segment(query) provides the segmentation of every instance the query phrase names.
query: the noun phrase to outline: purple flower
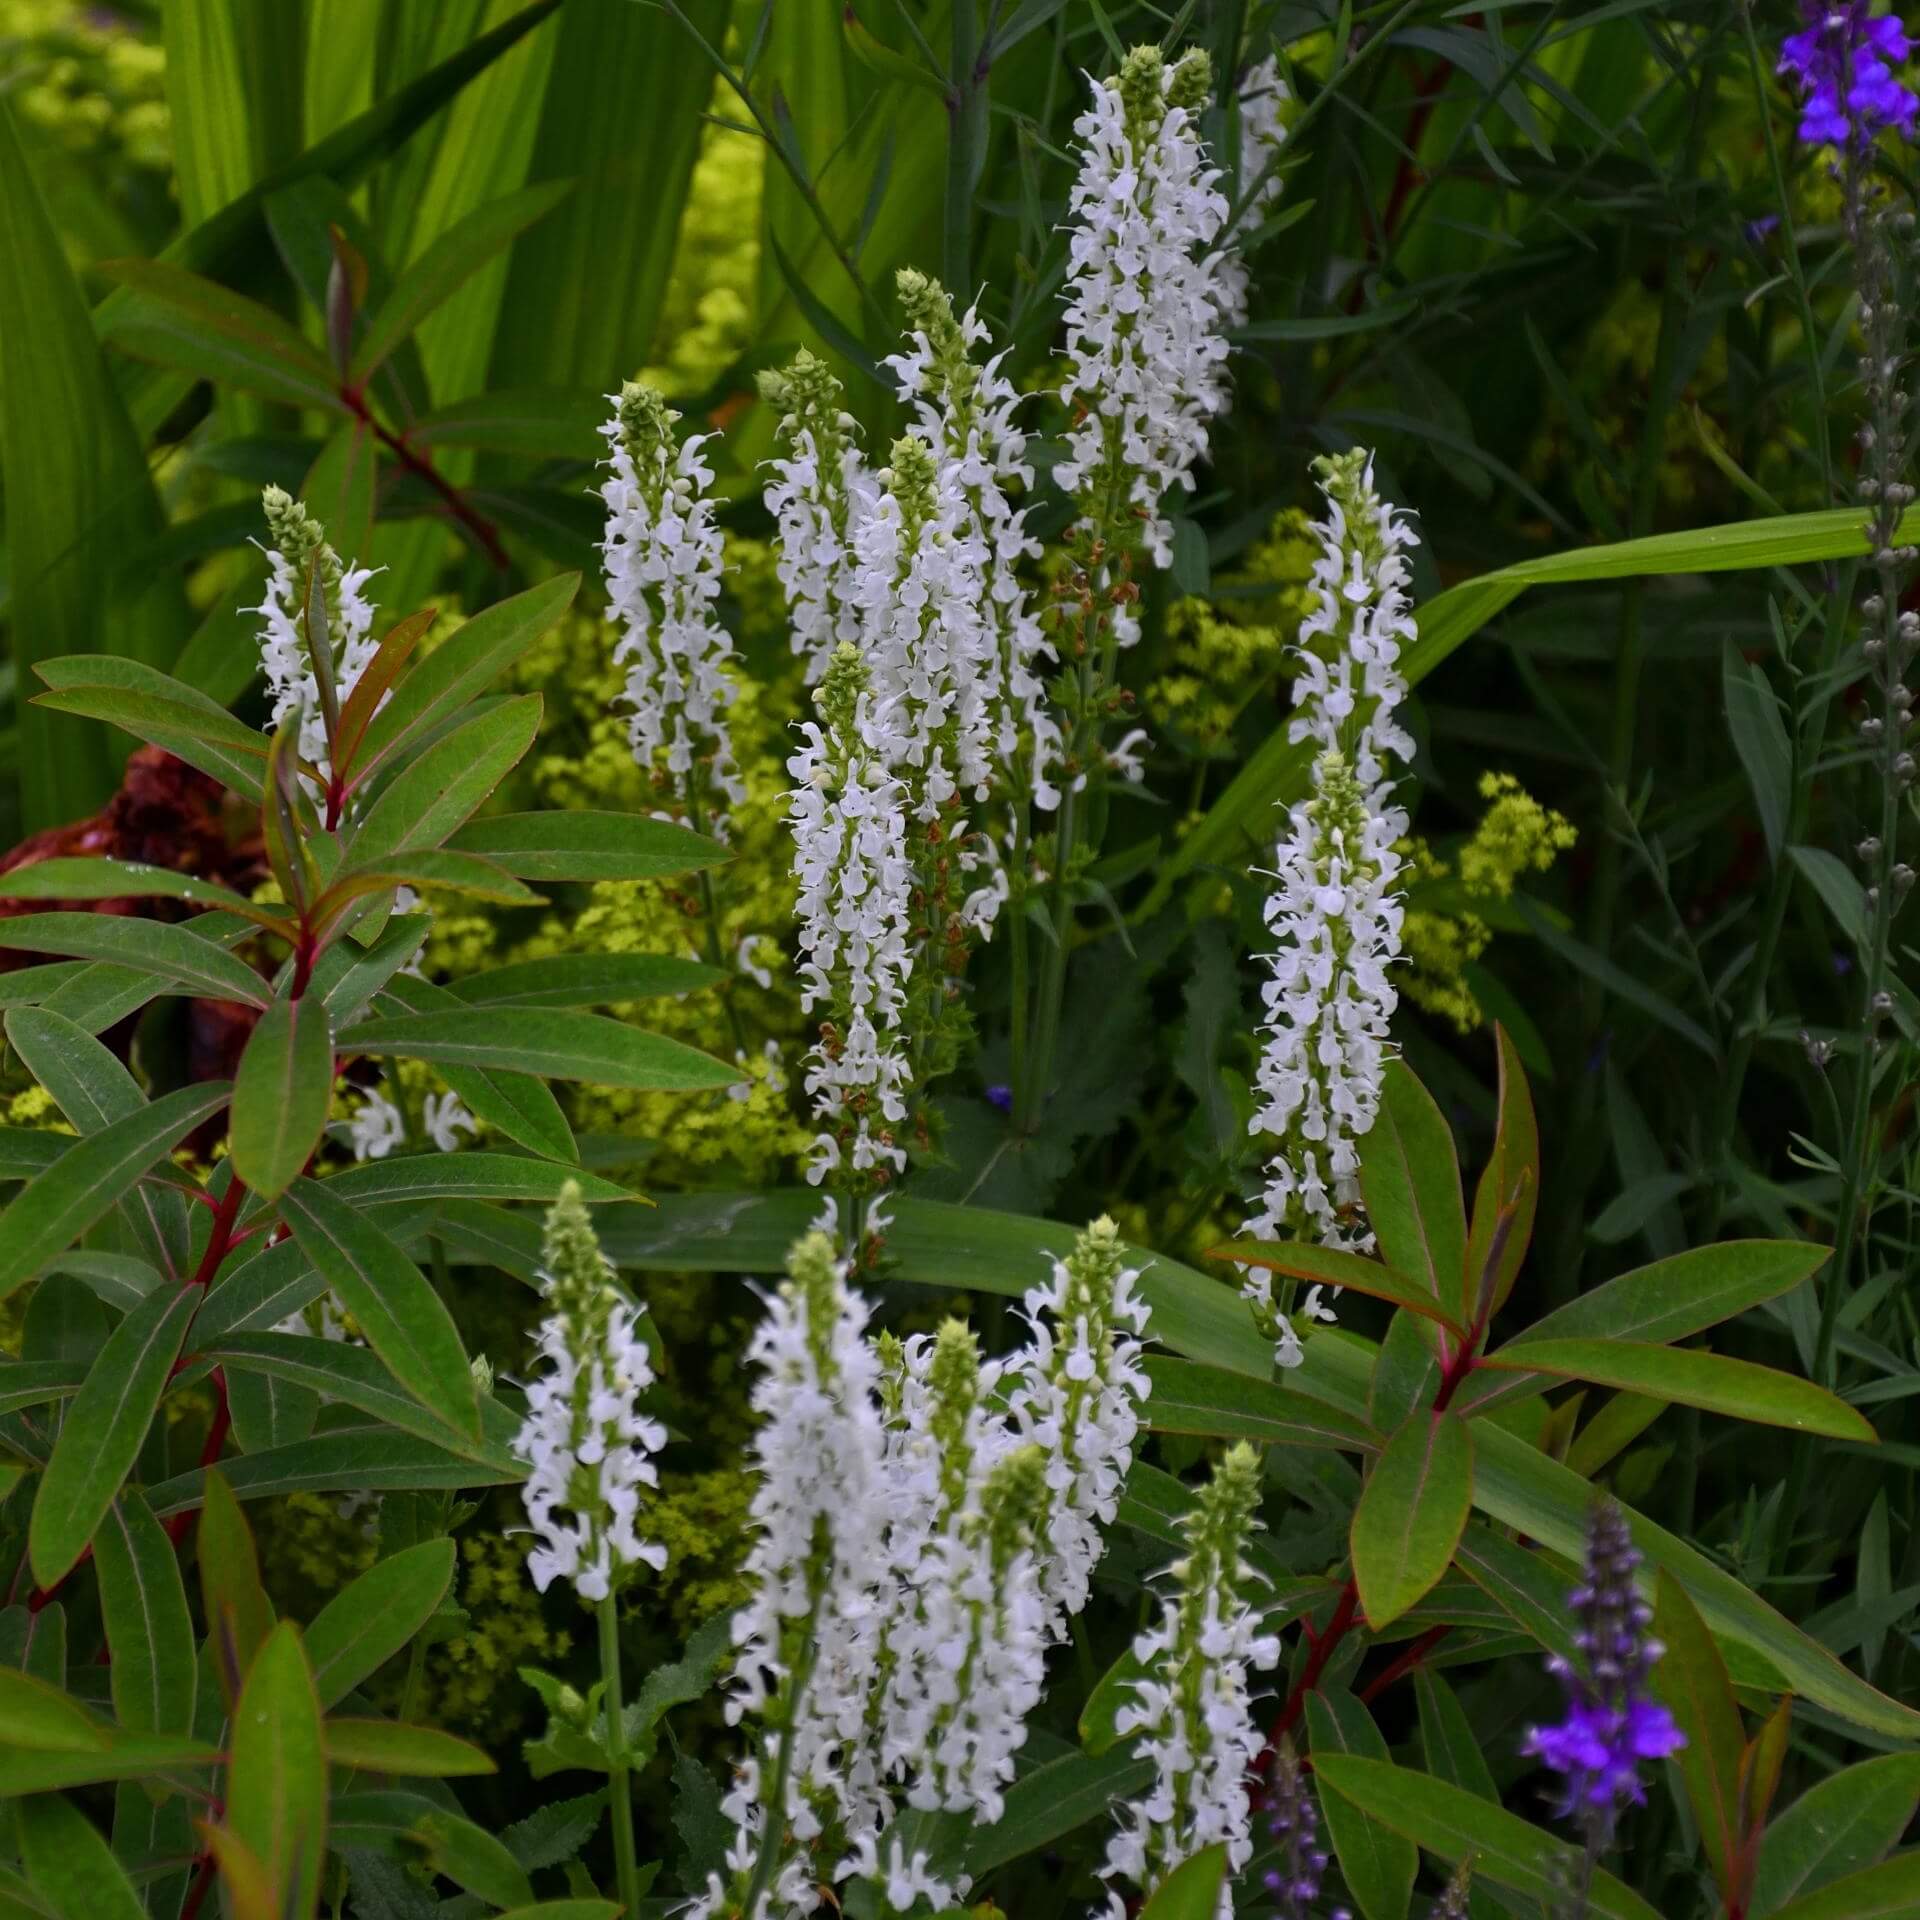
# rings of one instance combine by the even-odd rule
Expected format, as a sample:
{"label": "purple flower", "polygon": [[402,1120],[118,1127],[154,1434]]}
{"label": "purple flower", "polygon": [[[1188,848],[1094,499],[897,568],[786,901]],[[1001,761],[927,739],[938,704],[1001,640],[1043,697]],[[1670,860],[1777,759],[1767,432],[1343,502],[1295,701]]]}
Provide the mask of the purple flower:
{"label": "purple flower", "polygon": [[1895,74],[1910,56],[1910,41],[1899,20],[1891,15],[1869,16],[1867,0],[1839,0],[1834,4],[1803,0],[1804,30],[1785,38],[1777,71],[1792,78],[1803,98],[1798,137],[1809,145],[1867,146],[1882,128],[1893,127],[1903,138],[1912,139],[1920,100]]}
{"label": "purple flower", "polygon": [[1013,1095],[1011,1086],[1003,1083],[995,1083],[986,1087],[985,1096],[989,1104],[1004,1113],[1010,1113],[1013,1105]]}
{"label": "purple flower", "polygon": [[[1276,1905],[1278,1920],[1307,1920],[1319,1893],[1329,1856],[1318,1844],[1318,1814],[1306,1777],[1290,1740],[1283,1739],[1274,1757],[1269,1785],[1261,1797],[1268,1835],[1279,1849],[1279,1862],[1263,1874],[1263,1884]],[[1344,1907],[1330,1915],[1328,1920],[1352,1920]]]}
{"label": "purple flower", "polygon": [[1646,1635],[1652,1613],[1635,1591],[1633,1575],[1640,1562],[1622,1512],[1611,1500],[1596,1502],[1589,1519],[1585,1581],[1568,1599],[1578,1624],[1572,1661],[1556,1656],[1548,1664],[1567,1695],[1566,1717],[1557,1724],[1530,1729],[1524,1750],[1567,1779],[1563,1811],[1576,1818],[1601,1845],[1608,1844],[1620,1808],[1645,1801],[1638,1765],[1670,1754],[1686,1744],[1669,1711],[1646,1693],[1647,1676],[1663,1649]]}

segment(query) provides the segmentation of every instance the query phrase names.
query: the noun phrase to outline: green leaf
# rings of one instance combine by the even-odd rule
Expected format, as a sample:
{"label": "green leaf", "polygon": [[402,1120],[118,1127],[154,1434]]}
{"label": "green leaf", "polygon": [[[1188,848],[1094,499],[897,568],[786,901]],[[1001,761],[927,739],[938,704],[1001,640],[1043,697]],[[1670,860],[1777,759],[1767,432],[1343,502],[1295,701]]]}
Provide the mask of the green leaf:
{"label": "green leaf", "polygon": [[972,1827],[966,1838],[962,1854],[965,1870],[977,1880],[1025,1854],[1050,1845],[1090,1821],[1110,1817],[1113,1806],[1145,1789],[1153,1775],[1153,1762],[1124,1753],[1109,1753],[1098,1757],[1074,1752],[1043,1764],[1020,1776],[1008,1791],[1003,1817],[993,1825]]}
{"label": "green leaf", "polygon": [[1758,664],[1745,661],[1730,638],[1722,646],[1722,687],[1730,735],[1752,792],[1771,860],[1778,861],[1784,841],[1791,796],[1793,756],[1787,730],[1765,672]]}
{"label": "green leaf", "polygon": [[526,753],[537,734],[543,706],[539,694],[527,694],[505,701],[452,728],[402,770],[371,804],[348,846],[352,869],[375,870],[405,850],[436,848],[467,821]]}
{"label": "green leaf", "polygon": [[284,1621],[268,1636],[253,1663],[233,1716],[226,1793],[226,1825],[264,1866],[274,1895],[276,1920],[316,1920],[326,1841],[327,1795],[332,1726],[324,1728],[313,1675],[297,1629]]}
{"label": "green leaf", "polygon": [[432,923],[427,915],[412,914],[391,918],[379,936],[363,947],[353,934],[335,942],[317,962],[314,971],[314,990],[321,992],[338,1032],[360,1013],[376,992],[416,958]]}
{"label": "green leaf", "polygon": [[454,1542],[445,1538],[424,1541],[377,1562],[328,1601],[307,1629],[306,1643],[321,1708],[331,1708],[408,1645],[433,1615],[451,1586],[455,1562]]}
{"label": "green leaf", "polygon": [[1774,1920],[1910,1920],[1920,1906],[1920,1849],[1900,1854],[1840,1879],[1775,1911]]}
{"label": "green leaf", "polygon": [[379,462],[378,445],[369,423],[357,417],[342,421],[329,436],[298,488],[297,495],[327,530],[330,544],[338,554],[353,557],[366,555],[371,543]]}
{"label": "green leaf", "polygon": [[342,1044],[356,1053],[386,1055],[647,1090],[700,1091],[738,1084],[741,1071],[684,1043],[641,1031],[597,1014],[559,1010],[510,1008],[442,1011],[377,1018],[350,1029]]}
{"label": "green leaf", "polygon": [[312,993],[296,1000],[282,994],[256,1024],[245,1045],[234,1084],[230,1115],[230,1152],[236,1174],[261,1198],[274,1199],[299,1175],[320,1142],[332,1104],[333,1044],[325,1001]]}
{"label": "green leaf", "polygon": [[480,1748],[437,1729],[376,1720],[335,1717],[328,1720],[325,1729],[327,1759],[331,1764],[405,1777],[446,1777],[488,1774],[496,1771],[495,1764]]}
{"label": "green leaf", "polygon": [[322,1183],[300,1177],[280,1197],[280,1211],[307,1257],[335,1290],[375,1351],[405,1388],[458,1434],[478,1436],[479,1428],[474,1383],[460,1338],[447,1308],[424,1276],[391,1239]]}
{"label": "green leaf", "polygon": [[439,235],[402,271],[372,320],[354,359],[353,378],[363,382],[431,313],[516,236],[546,216],[572,191],[572,181],[546,181],[476,208]]}
{"label": "green leaf", "polygon": [[[262,1584],[253,1534],[225,1475],[212,1466],[204,1471],[197,1545],[201,1589],[210,1649],[228,1712],[236,1706],[259,1651],[274,1628],[275,1612]],[[167,1511],[157,1488],[148,1494],[150,1501],[163,1516]]]}
{"label": "green leaf", "polygon": [[452,984],[451,993],[468,1005],[581,1007],[623,1005],[646,998],[684,995],[728,979],[724,970],[677,956],[605,952],[588,954],[560,954],[473,973]]}
{"label": "green leaf", "polygon": [[1751,1909],[1756,1917],[1773,1914],[1788,1903],[1876,1863],[1896,1844],[1920,1808],[1920,1753],[1883,1755],[1839,1771],[1815,1783],[1768,1826],[1759,1851]]}
{"label": "green leaf", "polygon": [[263,1008],[269,1004],[264,981],[255,971],[221,947],[191,931],[191,925],[92,913],[42,913],[0,918],[0,948],[110,961],[159,977],[199,996]]}
{"label": "green leaf", "polygon": [[[177,572],[115,586],[121,558],[163,532],[165,520],[138,436],[96,340],[83,293],[19,141],[12,102],[0,101],[0,310],[0,492],[6,499],[10,658],[25,687],[30,670],[54,658],[110,643],[143,662],[168,658],[187,630],[188,616]],[[18,709],[20,738],[12,763],[19,777],[21,825],[33,832],[81,818],[102,804],[116,785],[120,759],[100,731],[26,705]]]}
{"label": "green leaf", "polygon": [[204,1768],[220,1759],[219,1749],[204,1743],[171,1736],[122,1734],[100,1749],[87,1751],[38,1749],[0,1745],[0,1799],[114,1781],[140,1779],[191,1787],[201,1785]]}
{"label": "green leaf", "polygon": [[424,609],[396,623],[382,639],[372,661],[360,673],[342,706],[334,753],[335,771],[344,776],[351,772],[367,727],[436,619],[436,609]]}
{"label": "green leaf", "polygon": [[[17,1008],[6,1014],[5,1032],[24,1064],[82,1135],[96,1134],[117,1121],[129,1119],[146,1109],[146,1097],[115,1054],[79,1025],[45,1009]],[[160,1182],[141,1180],[122,1196],[115,1205],[156,1269],[176,1279],[183,1275],[188,1252],[186,1201],[180,1192]]]}
{"label": "green leaf", "polygon": [[106,1637],[111,1654],[110,1676],[115,1714],[122,1726],[136,1732],[187,1734],[192,1731],[197,1680],[194,1634],[176,1552],[139,1491],[129,1487],[118,1496],[93,1538]]}
{"label": "green leaf", "polygon": [[517,1477],[519,1470],[509,1446],[517,1424],[505,1408],[488,1400],[483,1407],[484,1436],[471,1437],[450,1429],[442,1417],[405,1392],[381,1358],[364,1348],[302,1334],[265,1331],[227,1333],[198,1341],[200,1355],[241,1372],[279,1381],[368,1414],[387,1425],[418,1436],[485,1467]]}
{"label": "green leaf", "polygon": [[191,226],[245,193],[276,162],[298,152],[301,142],[301,21],[279,9],[260,10],[240,0],[186,0],[168,7],[162,18],[168,102],[174,134],[174,165],[183,218]]}
{"label": "green leaf", "polygon": [[1591,1381],[1741,1419],[1870,1444],[1878,1438],[1870,1424],[1850,1406],[1811,1382],[1765,1367],[1708,1352],[1611,1339],[1541,1339],[1506,1349],[1481,1364],[1497,1369],[1522,1370]]}
{"label": "green leaf", "polygon": [[84,1381],[86,1369],[82,1362],[62,1359],[43,1361],[0,1361],[0,1413],[9,1413],[71,1397]]}
{"label": "green leaf", "polygon": [[1140,1920],[1213,1920],[1219,1909],[1228,1868],[1226,1844],[1220,1843],[1205,1848],[1175,1867],[1140,1909]]}
{"label": "green leaf", "polygon": [[[1323,1794],[1323,1808],[1330,1840],[1345,1881],[1366,1920],[1406,1920],[1419,1864],[1418,1849],[1403,1835],[1373,1819],[1364,1806],[1329,1788]],[[1347,1690],[1318,1688],[1307,1696],[1306,1707],[1312,1755],[1317,1769],[1322,1755],[1345,1752],[1384,1763],[1389,1758],[1386,1744],[1366,1707]]]}
{"label": "green leaf", "polygon": [[19,1804],[18,1823],[23,1860],[36,1893],[51,1902],[54,1913],[89,1920],[146,1920],[146,1909],[98,1828],[76,1807],[56,1793],[29,1796]]}
{"label": "green leaf", "polygon": [[[1327,1790],[1338,1793],[1451,1865],[1472,1856],[1475,1876],[1541,1901],[1555,1900],[1581,1869],[1575,1850],[1501,1808],[1419,1772],[1355,1754],[1327,1754],[1315,1756],[1315,1774]],[[1661,1920],[1653,1908],[1602,1869],[1593,1875],[1588,1904],[1590,1914],[1609,1920]]]}
{"label": "green leaf", "polygon": [[500,1916],[498,1920],[620,1920],[621,1910],[617,1902],[591,1897],[556,1899],[514,1909]]}
{"label": "green leaf", "polygon": [[146,897],[176,898],[223,909],[266,926],[282,925],[279,917],[228,888],[148,864],[99,858],[56,857],[20,867],[0,876],[0,898],[79,899],[112,899]]}
{"label": "green leaf", "polygon": [[[564,575],[485,608],[412,668],[368,726],[356,767],[355,784],[362,783],[407,747],[419,741],[484,692],[548,631],[570,606],[579,585],[578,575]],[[486,854],[485,846],[469,846],[465,850]]]}
{"label": "green leaf", "polygon": [[103,318],[104,338],[133,355],[282,404],[337,414],[345,411],[337,378],[320,353],[287,321],[257,302],[166,261],[128,258],[100,263],[98,270],[116,280],[129,296]]}
{"label": "green leaf", "polygon": [[1484,1754],[1481,1737],[1475,1731],[1451,1686],[1427,1664],[1420,1664],[1414,1674],[1423,1758],[1429,1773],[1492,1803],[1500,1797]]}
{"label": "green leaf", "polygon": [[1393,1060],[1386,1066],[1378,1115],[1362,1146],[1360,1180],[1367,1215],[1388,1264],[1424,1283],[1444,1314],[1457,1314],[1461,1304],[1467,1233],[1457,1159],[1451,1129],[1428,1093],[1402,1061]]}
{"label": "green leaf", "polygon": [[1136,1703],[1139,1685],[1150,1678],[1151,1668],[1135,1652],[1131,1643],[1127,1644],[1095,1685],[1081,1711],[1076,1730],[1084,1753],[1097,1757],[1112,1751],[1121,1739],[1116,1720],[1121,1709]]}
{"label": "green leaf", "polygon": [[1445,1325],[1459,1335],[1463,1331],[1453,1303],[1435,1299],[1425,1283],[1365,1256],[1303,1242],[1272,1243],[1237,1241],[1209,1250],[1208,1257],[1260,1268],[1354,1291],[1387,1301]]}
{"label": "green leaf", "polygon": [[1451,1411],[1437,1415],[1417,1408],[1391,1438],[1370,1471],[1352,1521],[1350,1543],[1355,1578],[1368,1623],[1376,1632],[1413,1606],[1447,1572],[1471,1505],[1474,1467],[1472,1434],[1466,1422]]}
{"label": "green leaf", "polygon": [[1479,1310],[1479,1296],[1503,1215],[1511,1208],[1511,1218],[1494,1262],[1487,1320],[1506,1303],[1529,1249],[1539,1196],[1540,1151],[1538,1127],[1524,1068],[1504,1025],[1495,1024],[1498,1069],[1496,1136],[1476,1190],[1464,1267],[1461,1309],[1470,1324]]}
{"label": "green leaf", "polygon": [[542,898],[506,873],[502,867],[478,857],[440,848],[403,850],[363,868],[356,861],[340,870],[316,909],[316,918],[324,924],[354,900],[406,886],[437,889],[503,905],[521,906],[542,904]]}
{"label": "green leaf", "polygon": [[471,1150],[445,1154],[438,1152],[390,1156],[342,1170],[324,1183],[329,1193],[358,1207],[411,1206],[440,1199],[463,1198],[550,1205],[569,1181],[580,1186],[582,1197],[590,1204],[633,1200],[638,1197],[606,1178],[575,1166],[557,1165],[514,1154]]}
{"label": "green leaf", "polygon": [[532,1903],[535,1894],[528,1877],[499,1838],[470,1822],[437,1809],[419,1822],[416,1832],[433,1870],[495,1907],[510,1908]]}
{"label": "green leaf", "polygon": [[38,1752],[93,1754],[105,1751],[110,1744],[110,1732],[61,1689],[6,1666],[0,1666],[0,1750],[13,1746]]}
{"label": "green leaf", "polygon": [[[218,709],[210,709],[150,688],[95,679],[95,662],[90,658],[57,663],[42,660],[37,669],[50,690],[34,697],[28,709],[101,720],[142,741],[162,747],[256,805],[262,798],[268,741]],[[142,675],[184,694],[192,691],[147,668]],[[55,674],[55,666],[86,669],[86,679]]]}
{"label": "green leaf", "polygon": [[1859,949],[1864,949],[1870,941],[1872,919],[1860,881],[1839,858],[1826,849],[1797,846],[1788,849],[1790,859],[1815,889],[1843,934]]}
{"label": "green leaf", "polygon": [[1379,1437],[1364,1424],[1294,1388],[1251,1379],[1226,1370],[1150,1353],[1142,1363],[1151,1385],[1144,1418],[1154,1431],[1250,1439],[1259,1443],[1372,1452],[1380,1446]]}
{"label": "green leaf", "polygon": [[535,813],[496,815],[465,826],[450,842],[457,849],[491,858],[521,878],[542,881],[630,880],[669,877],[719,866],[732,856],[721,844],[677,825],[636,814],[552,810]]}
{"label": "green leaf", "polygon": [[1739,1879],[1744,1830],[1741,1773],[1747,1740],[1730,1679],[1708,1628],[1678,1582],[1665,1572],[1658,1579],[1653,1633],[1665,1650],[1653,1673],[1654,1690],[1670,1709],[1687,1742],[1675,1756],[1723,1903],[1732,1904]]}
{"label": "green leaf", "polygon": [[482,448],[540,459],[556,458],[586,462],[596,457],[605,447],[598,430],[607,416],[607,406],[597,393],[544,386],[481,393],[444,405],[415,422],[410,437],[414,445]]}
{"label": "green leaf", "polygon": [[36,1495],[29,1526],[29,1552],[35,1579],[42,1588],[54,1586],[78,1562],[134,1465],[199,1302],[199,1289],[185,1287],[155,1290],[113,1332],[68,1411]]}

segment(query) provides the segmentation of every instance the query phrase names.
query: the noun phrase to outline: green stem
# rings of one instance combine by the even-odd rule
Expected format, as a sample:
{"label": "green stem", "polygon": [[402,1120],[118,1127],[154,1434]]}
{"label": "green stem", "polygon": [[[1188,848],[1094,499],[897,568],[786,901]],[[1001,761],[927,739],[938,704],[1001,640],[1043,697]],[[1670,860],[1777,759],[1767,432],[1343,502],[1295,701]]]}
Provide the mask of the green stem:
{"label": "green stem", "polygon": [[800,1659],[796,1662],[788,1690],[786,1723],[780,1730],[771,1791],[763,1802],[761,1844],[741,1912],[758,1920],[762,1903],[775,1877],[786,1836],[787,1824],[785,1811],[792,1759],[792,1726],[810,1678],[814,1643],[809,1633]]}
{"label": "green stem", "polygon": [[616,1602],[611,1594],[598,1603],[599,1636],[607,1734],[609,1777],[609,1804],[615,1848],[618,1896],[623,1914],[631,1916],[639,1914],[640,1891],[633,1819],[630,1773],[625,1737]]}

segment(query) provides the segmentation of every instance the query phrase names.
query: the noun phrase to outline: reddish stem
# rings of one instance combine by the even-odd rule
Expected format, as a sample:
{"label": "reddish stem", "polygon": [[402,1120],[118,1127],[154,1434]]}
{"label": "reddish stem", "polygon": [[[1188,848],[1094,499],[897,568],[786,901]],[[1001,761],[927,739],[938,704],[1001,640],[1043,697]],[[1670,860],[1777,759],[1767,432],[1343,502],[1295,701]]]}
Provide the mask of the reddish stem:
{"label": "reddish stem", "polygon": [[[212,1376],[216,1391],[215,1412],[197,1464],[204,1470],[218,1461],[231,1428],[231,1408],[224,1371],[216,1367]],[[170,1541],[178,1548],[191,1530],[196,1509],[188,1508],[166,1521],[165,1530]]]}
{"label": "reddish stem", "polygon": [[464,498],[459,489],[437,470],[430,458],[414,449],[403,434],[396,434],[375,417],[368,406],[363,392],[355,386],[342,386],[340,398],[407,470],[417,475],[446,501],[449,513],[472,533],[493,565],[504,572],[510,563],[496,527]]}
{"label": "reddish stem", "polygon": [[1268,1748],[1273,1749],[1292,1731],[1302,1713],[1306,1696],[1315,1689],[1330,1659],[1359,1616],[1359,1594],[1356,1582],[1350,1578],[1345,1584],[1326,1628],[1318,1632],[1307,1626],[1310,1651],[1301,1675],[1289,1692],[1268,1736]]}
{"label": "reddish stem", "polygon": [[180,1912],[180,1920],[196,1920],[212,1884],[214,1875],[214,1859],[210,1853],[201,1856],[195,1877],[190,1887]]}
{"label": "reddish stem", "polygon": [[219,1202],[205,1251],[197,1268],[186,1284],[205,1288],[210,1284],[231,1247],[236,1220],[247,1191],[245,1184],[236,1174],[232,1174],[226,1191]]}
{"label": "reddish stem", "polygon": [[1400,1655],[1371,1680],[1358,1697],[1363,1705],[1369,1705],[1396,1682],[1418,1667],[1433,1648],[1445,1638],[1451,1628],[1443,1624],[1428,1629],[1408,1645]]}

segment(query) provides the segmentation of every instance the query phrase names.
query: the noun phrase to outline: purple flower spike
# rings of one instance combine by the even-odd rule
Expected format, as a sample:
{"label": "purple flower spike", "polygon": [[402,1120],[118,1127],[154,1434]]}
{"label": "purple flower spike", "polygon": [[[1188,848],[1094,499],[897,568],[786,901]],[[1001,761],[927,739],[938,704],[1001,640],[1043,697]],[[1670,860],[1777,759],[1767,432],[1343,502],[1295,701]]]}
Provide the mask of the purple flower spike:
{"label": "purple flower spike", "polygon": [[1604,1499],[1595,1503],[1588,1524],[1585,1582],[1568,1599],[1578,1624],[1573,1661],[1556,1656],[1547,1663],[1567,1695],[1567,1713],[1561,1723],[1530,1729],[1524,1749],[1567,1779],[1563,1812],[1576,1818],[1598,1846],[1608,1845],[1620,1809],[1644,1802],[1639,1763],[1663,1758],[1686,1744],[1668,1709],[1647,1695],[1647,1676],[1663,1649],[1646,1635],[1652,1613],[1636,1592],[1632,1577],[1641,1560],[1618,1505]]}
{"label": "purple flower spike", "polygon": [[1837,0],[1832,4],[1803,0],[1804,30],[1785,38],[1777,71],[1792,78],[1803,99],[1798,137],[1809,145],[1866,148],[1883,128],[1893,128],[1903,139],[1913,139],[1920,98],[1896,76],[1911,52],[1910,40],[1899,20],[1891,15],[1868,16],[1868,0]]}
{"label": "purple flower spike", "polygon": [[[1269,1783],[1256,1808],[1263,1815],[1268,1838],[1279,1847],[1279,1863],[1265,1872],[1262,1882],[1276,1907],[1276,1920],[1308,1920],[1319,1894],[1329,1855],[1318,1843],[1318,1813],[1305,1774],[1290,1740],[1283,1739],[1274,1757]],[[1344,1907],[1329,1915],[1327,1920],[1352,1920]]]}

